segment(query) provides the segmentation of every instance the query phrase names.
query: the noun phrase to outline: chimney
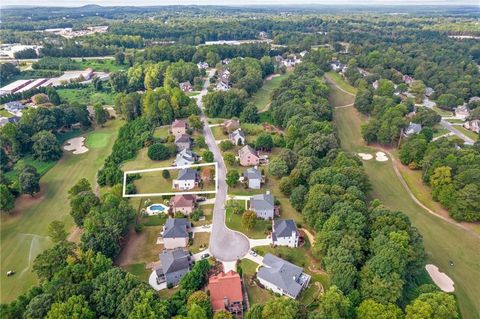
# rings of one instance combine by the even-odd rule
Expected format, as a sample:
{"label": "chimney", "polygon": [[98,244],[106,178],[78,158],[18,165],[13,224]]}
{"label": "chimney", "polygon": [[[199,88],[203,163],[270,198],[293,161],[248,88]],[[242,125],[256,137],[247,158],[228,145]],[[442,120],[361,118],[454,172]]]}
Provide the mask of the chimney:
{"label": "chimney", "polygon": [[224,305],[226,309],[229,305],[228,297],[224,297]]}

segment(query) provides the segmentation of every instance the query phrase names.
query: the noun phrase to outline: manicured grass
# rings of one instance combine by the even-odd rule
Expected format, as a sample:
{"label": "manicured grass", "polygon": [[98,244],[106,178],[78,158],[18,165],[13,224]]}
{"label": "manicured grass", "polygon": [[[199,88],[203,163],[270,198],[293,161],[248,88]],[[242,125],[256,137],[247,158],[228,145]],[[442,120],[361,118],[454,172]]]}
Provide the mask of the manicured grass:
{"label": "manicured grass", "polygon": [[94,132],[88,136],[85,143],[88,148],[91,149],[103,148],[106,147],[109,142],[109,134],[102,132]]}
{"label": "manicured grass", "polygon": [[117,120],[106,123],[105,127],[97,130],[109,135],[109,143],[103,148],[93,149],[83,155],[75,155],[66,151],[62,158],[41,179],[42,193],[33,198],[29,196],[23,196],[16,200],[16,210],[10,215],[1,214],[0,243],[1,269],[0,273],[4,274],[9,270],[17,270],[17,275],[2,280],[1,289],[1,302],[3,303],[11,301],[37,283],[37,278],[31,270],[32,262],[37,255],[52,244],[47,235],[47,225],[54,220],[64,221],[68,230],[73,226],[73,221],[69,214],[70,208],[66,192],[81,178],[86,178],[93,184],[96,173],[103,164],[105,158],[109,155],[118,129],[123,122]]}
{"label": "manicured grass", "polygon": [[158,138],[167,138],[169,134],[169,132],[170,126],[163,126],[161,127],[157,127],[154,132],[153,137]]}
{"label": "manicured grass", "polygon": [[453,112],[451,111],[444,110],[436,106],[435,105],[432,109],[440,115],[443,116],[452,116],[453,114]]}
{"label": "manicured grass", "polygon": [[123,171],[136,170],[151,168],[171,167],[175,159],[172,157],[166,160],[160,161],[155,161],[150,159],[147,154],[148,148],[144,148],[137,152],[136,158],[123,163],[122,168]]}
{"label": "manicured grass", "polygon": [[450,131],[444,128],[439,125],[438,125],[434,127],[434,131],[433,138],[441,136],[448,133]]}
{"label": "manicured grass", "polygon": [[249,300],[250,305],[258,303],[262,304],[274,298],[273,293],[266,289],[263,289],[257,286],[251,279],[255,276],[258,265],[252,261],[247,259],[243,259],[240,263],[243,271],[243,283],[246,288]]}
{"label": "manicured grass", "polygon": [[63,100],[69,103],[76,102],[87,105],[93,105],[97,103],[104,105],[114,105],[114,94],[106,92],[95,92],[92,88],[87,86],[87,87],[67,89],[58,89],[57,91],[61,98]]}
{"label": "manicured grass", "polygon": [[210,233],[206,232],[198,232],[200,233],[195,233],[193,239],[193,244],[188,247],[192,254],[195,254],[206,249],[206,247],[208,247],[210,237]]}
{"label": "manicured grass", "polygon": [[15,181],[20,173],[21,169],[26,165],[29,165],[34,167],[41,176],[42,176],[47,172],[53,167],[54,167],[57,162],[54,161],[46,162],[34,159],[33,157],[29,155],[30,156],[24,157],[26,158],[21,159],[15,164],[14,169],[5,173],[5,177],[12,181]]}
{"label": "manicured grass", "polygon": [[357,91],[358,90],[343,80],[342,76],[339,73],[332,71],[326,73],[326,77],[331,80],[335,82],[340,88],[350,93],[355,94],[356,94]]}
{"label": "manicured grass", "polygon": [[[472,234],[429,213],[420,207],[411,199],[394,172],[391,161],[381,162],[372,160],[364,162],[365,170],[369,177],[372,187],[370,198],[379,198],[387,208],[402,211],[409,216],[412,223],[419,231],[423,237],[425,249],[427,254],[427,262],[433,263],[454,280],[456,292],[463,318],[477,318],[476,314],[480,313],[480,304],[474,300],[480,300],[480,287],[477,283],[480,275],[480,239]],[[335,109],[334,116],[342,146],[346,151],[353,152],[365,151],[372,153],[376,150],[365,145],[361,137],[360,128],[362,117],[354,108]],[[332,94],[344,94],[338,90],[333,89]],[[449,266],[450,259],[456,264],[453,268]]]}
{"label": "manicured grass", "polygon": [[282,80],[286,78],[290,74],[286,73],[281,75],[273,77],[271,80],[265,80],[262,87],[256,92],[255,92],[250,100],[257,108],[259,112],[263,112],[267,111],[271,102],[271,95],[274,90],[279,87]]}
{"label": "manicured grass", "polygon": [[1,110],[0,108],[0,116],[6,117],[8,118],[13,117],[13,114],[12,114],[6,110],[2,108]]}
{"label": "manicured grass", "polygon": [[464,123],[465,121],[466,120],[456,119],[448,119],[447,121],[451,123]]}
{"label": "manicured grass", "polygon": [[226,134],[224,134],[224,130],[223,126],[214,126],[216,127],[211,127],[212,133],[213,134],[215,139],[218,140],[228,139],[228,135]]}
{"label": "manicured grass", "polygon": [[456,129],[468,137],[469,137],[475,141],[478,141],[479,139],[479,134],[476,133],[469,130],[468,130],[462,126],[458,125],[454,126]]}
{"label": "manicured grass", "polygon": [[146,264],[144,263],[136,263],[138,264],[134,264],[128,265],[123,267],[126,271],[131,273],[136,276],[140,280],[144,282],[148,282],[148,279],[151,273],[151,269],[146,269]]}
{"label": "manicured grass", "polygon": [[107,72],[109,73],[110,72],[122,70],[126,70],[128,67],[125,65],[117,65],[113,59],[96,59],[98,60],[93,59],[89,59],[80,62],[82,69],[91,68],[95,71]]}
{"label": "manicured grass", "polygon": [[[266,232],[268,232],[268,227],[271,226],[271,221],[262,220],[257,218],[255,227],[251,230],[246,229],[242,225],[241,218],[242,218],[241,214],[235,214],[227,210],[226,215],[226,224],[228,228],[238,231],[243,233],[250,238],[255,239],[260,239],[266,237]],[[239,201],[240,204],[243,205],[245,201]]]}

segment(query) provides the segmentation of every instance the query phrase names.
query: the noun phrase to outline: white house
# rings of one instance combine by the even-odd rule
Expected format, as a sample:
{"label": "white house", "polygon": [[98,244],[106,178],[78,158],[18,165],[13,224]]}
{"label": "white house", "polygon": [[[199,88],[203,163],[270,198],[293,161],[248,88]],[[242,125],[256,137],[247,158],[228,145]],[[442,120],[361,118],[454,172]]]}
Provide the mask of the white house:
{"label": "white house", "polygon": [[261,173],[255,165],[255,167],[247,169],[244,174],[244,178],[247,184],[248,184],[248,188],[253,189],[261,189],[262,177]]}
{"label": "white house", "polygon": [[177,179],[174,179],[172,183],[172,187],[177,190],[190,190],[198,186],[199,178],[198,172],[196,170],[189,168],[180,169]]}
{"label": "white house", "polygon": [[268,192],[264,194],[255,195],[250,198],[250,209],[256,213],[257,217],[265,220],[269,219],[273,219],[275,211],[274,197]]}
{"label": "white house", "polygon": [[464,105],[458,106],[455,110],[455,117],[463,120],[470,116],[470,112],[466,104],[462,104]]}
{"label": "white house", "polygon": [[236,130],[229,134],[229,138],[231,142],[235,145],[245,145],[246,137],[244,131],[240,128],[236,129]]}
{"label": "white house", "polygon": [[194,164],[198,157],[195,153],[190,150],[185,148],[176,155],[175,164],[177,166],[183,166],[190,165]]}
{"label": "white house", "polygon": [[185,247],[188,245],[189,237],[189,232],[191,228],[191,223],[187,219],[183,218],[168,218],[164,226],[162,236],[165,249],[173,249],[181,247]]}
{"label": "white house", "polygon": [[294,221],[290,219],[286,220],[282,219],[272,221],[272,241],[274,245],[283,246],[294,247],[298,247],[299,241],[299,234],[298,230]]}

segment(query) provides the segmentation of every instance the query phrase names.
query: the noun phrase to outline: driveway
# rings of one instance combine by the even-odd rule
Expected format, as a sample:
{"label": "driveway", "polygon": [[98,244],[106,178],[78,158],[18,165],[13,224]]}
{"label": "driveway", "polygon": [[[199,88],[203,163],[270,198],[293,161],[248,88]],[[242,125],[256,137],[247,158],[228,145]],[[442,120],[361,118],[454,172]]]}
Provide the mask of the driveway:
{"label": "driveway", "polygon": [[261,256],[257,254],[257,256],[254,256],[249,253],[243,257],[246,259],[248,259],[256,263],[260,266],[264,265],[263,264],[263,256]]}
{"label": "driveway", "polygon": [[208,248],[204,250],[192,255],[192,259],[195,261],[198,261],[202,259],[202,255],[207,254],[207,253],[211,255],[211,253]]}
{"label": "driveway", "polygon": [[250,247],[252,248],[260,246],[267,246],[273,243],[271,238],[266,238],[264,239],[249,239]]}
{"label": "driveway", "polygon": [[218,164],[218,169],[217,173],[218,181],[218,188],[214,205],[212,225],[212,232],[210,239],[209,251],[214,257],[220,261],[225,262],[235,261],[243,257],[248,252],[250,247],[248,239],[245,235],[227,228],[225,224],[225,204],[227,197],[227,193],[226,174],[227,170],[219,149],[208,123],[208,119],[203,113],[202,97],[206,95],[210,77],[214,74],[215,70],[209,70],[208,79],[205,81],[203,89],[197,97],[197,105],[201,111],[201,118],[204,123],[204,129],[203,133],[209,149],[214,155],[214,159]]}

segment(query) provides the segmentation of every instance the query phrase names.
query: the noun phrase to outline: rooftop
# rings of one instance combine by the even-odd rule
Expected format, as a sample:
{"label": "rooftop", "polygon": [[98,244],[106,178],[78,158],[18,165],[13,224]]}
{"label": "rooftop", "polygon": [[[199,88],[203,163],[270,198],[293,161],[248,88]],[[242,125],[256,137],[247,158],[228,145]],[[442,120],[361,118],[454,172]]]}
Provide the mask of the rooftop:
{"label": "rooftop", "polygon": [[181,270],[190,268],[190,257],[189,252],[181,248],[177,248],[172,250],[165,250],[160,254],[161,268],[157,269],[157,274],[162,272],[165,274]]}
{"label": "rooftop", "polygon": [[225,309],[225,298],[229,303],[236,302],[240,302],[243,300],[241,282],[239,274],[233,271],[228,271],[230,272],[220,274],[209,278],[209,283],[208,287],[210,291],[210,298],[213,310],[215,311]]}
{"label": "rooftop", "polygon": [[169,218],[166,222],[164,227],[163,238],[177,238],[181,237],[184,238],[189,236],[188,232],[188,228],[190,228],[191,224],[187,219],[183,218]]}
{"label": "rooftop", "polygon": [[189,168],[185,168],[180,170],[178,176],[177,180],[195,180],[197,177],[198,173],[196,170]]}
{"label": "rooftop", "polygon": [[274,234],[277,237],[290,237],[292,234],[292,232],[296,232],[298,231],[296,225],[294,221],[290,219],[279,219],[273,221],[274,225],[273,224]]}
{"label": "rooftop", "polygon": [[250,205],[251,209],[255,211],[258,210],[265,210],[274,209],[274,196],[268,193],[267,194],[263,194],[255,195],[250,198]]}

